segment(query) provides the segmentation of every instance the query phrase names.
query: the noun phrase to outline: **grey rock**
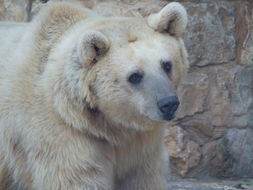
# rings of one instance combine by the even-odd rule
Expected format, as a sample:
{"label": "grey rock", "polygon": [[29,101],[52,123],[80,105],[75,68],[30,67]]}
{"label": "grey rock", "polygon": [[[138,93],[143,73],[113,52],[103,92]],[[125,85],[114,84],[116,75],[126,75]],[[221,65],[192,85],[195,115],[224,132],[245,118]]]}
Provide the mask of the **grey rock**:
{"label": "grey rock", "polygon": [[189,22],[188,29],[185,35],[186,44],[188,48],[190,61],[193,65],[202,66],[213,64],[218,64],[227,63],[234,59],[235,59],[235,40],[234,36],[235,18],[235,9],[233,3],[229,2],[219,1],[212,1],[193,3],[189,1],[184,3],[187,9],[189,15]]}
{"label": "grey rock", "polygon": [[237,23],[236,31],[237,43],[238,48],[237,49],[237,62],[242,65],[249,66],[249,65],[253,65],[253,19],[253,2],[251,1],[244,1],[242,2],[237,2],[236,7],[237,5],[237,13],[236,17]]}
{"label": "grey rock", "polygon": [[[208,75],[204,73],[193,72],[189,74],[182,80],[181,84],[178,89],[178,94],[180,95],[181,103],[180,107],[178,111],[177,118],[181,118],[187,116],[192,116],[197,113],[202,112],[204,111],[205,107],[205,101],[208,94],[208,90],[209,84]],[[192,98],[199,101],[191,101],[194,99]]]}
{"label": "grey rock", "polygon": [[233,174],[238,176],[249,177],[253,176],[253,145],[253,129],[247,128],[249,129],[230,129],[225,136],[224,139],[226,141],[226,145],[225,146],[230,155],[234,160],[233,166],[232,169]]}

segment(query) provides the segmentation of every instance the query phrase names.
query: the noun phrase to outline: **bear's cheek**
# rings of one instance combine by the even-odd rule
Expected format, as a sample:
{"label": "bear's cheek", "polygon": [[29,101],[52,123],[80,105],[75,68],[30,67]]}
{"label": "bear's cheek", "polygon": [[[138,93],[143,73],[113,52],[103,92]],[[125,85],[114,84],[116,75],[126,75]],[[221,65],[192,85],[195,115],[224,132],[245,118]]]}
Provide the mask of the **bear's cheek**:
{"label": "bear's cheek", "polygon": [[130,97],[128,97],[128,99],[121,97],[122,98],[118,97],[116,100],[116,97],[112,97],[110,98],[106,98],[104,99],[102,98],[98,100],[98,107],[102,113],[103,112],[108,117],[112,119],[122,120],[123,121],[128,120],[134,117],[136,117],[140,115],[140,110],[139,110],[137,105],[133,102],[132,102]]}

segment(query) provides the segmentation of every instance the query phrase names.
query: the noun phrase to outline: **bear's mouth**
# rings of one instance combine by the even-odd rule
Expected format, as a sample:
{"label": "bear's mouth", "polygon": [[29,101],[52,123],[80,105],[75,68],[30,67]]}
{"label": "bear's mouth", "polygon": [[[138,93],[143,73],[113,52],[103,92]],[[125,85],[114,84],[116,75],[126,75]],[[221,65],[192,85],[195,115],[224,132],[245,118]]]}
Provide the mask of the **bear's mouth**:
{"label": "bear's mouth", "polygon": [[167,121],[170,121],[174,119],[176,115],[175,114],[167,113],[168,114],[163,114],[162,118]]}

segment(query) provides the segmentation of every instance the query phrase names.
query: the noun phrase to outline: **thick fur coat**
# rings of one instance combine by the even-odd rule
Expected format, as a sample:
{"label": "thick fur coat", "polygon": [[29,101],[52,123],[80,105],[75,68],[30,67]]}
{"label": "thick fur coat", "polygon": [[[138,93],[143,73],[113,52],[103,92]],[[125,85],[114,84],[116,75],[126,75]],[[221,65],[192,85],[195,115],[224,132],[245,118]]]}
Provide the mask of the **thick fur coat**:
{"label": "thick fur coat", "polygon": [[[166,190],[166,184],[168,156],[163,141],[164,130],[167,123],[160,115],[157,105],[156,100],[166,94],[175,94],[178,82],[188,68],[187,54],[181,37],[186,27],[187,21],[187,16],[183,7],[177,3],[170,3],[158,13],[145,18],[108,18],[100,16],[90,10],[66,3],[54,3],[43,9],[30,24],[22,24],[4,23],[0,24],[0,57],[0,126],[1,190],[21,189],[32,190]],[[169,73],[164,72],[160,62],[171,63],[172,67]],[[139,84],[129,84],[137,81],[136,76],[141,76]]]}

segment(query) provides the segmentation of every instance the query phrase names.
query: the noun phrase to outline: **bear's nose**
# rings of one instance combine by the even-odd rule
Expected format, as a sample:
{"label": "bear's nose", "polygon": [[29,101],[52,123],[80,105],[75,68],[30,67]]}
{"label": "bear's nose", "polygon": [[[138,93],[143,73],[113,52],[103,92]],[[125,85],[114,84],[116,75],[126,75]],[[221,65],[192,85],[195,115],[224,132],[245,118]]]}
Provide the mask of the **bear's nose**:
{"label": "bear's nose", "polygon": [[167,120],[169,120],[173,119],[176,111],[180,103],[177,96],[171,96],[163,98],[157,102],[157,104],[159,108],[160,111],[164,114],[164,118]]}

